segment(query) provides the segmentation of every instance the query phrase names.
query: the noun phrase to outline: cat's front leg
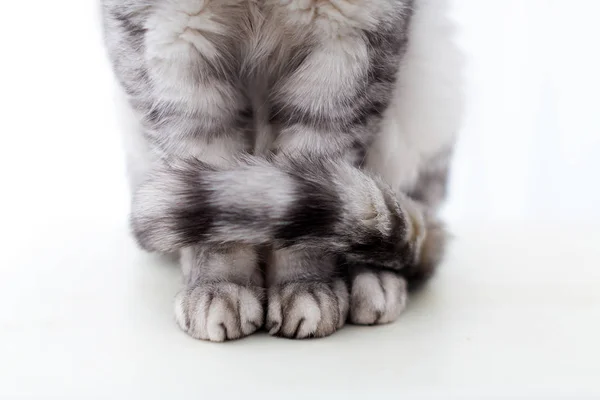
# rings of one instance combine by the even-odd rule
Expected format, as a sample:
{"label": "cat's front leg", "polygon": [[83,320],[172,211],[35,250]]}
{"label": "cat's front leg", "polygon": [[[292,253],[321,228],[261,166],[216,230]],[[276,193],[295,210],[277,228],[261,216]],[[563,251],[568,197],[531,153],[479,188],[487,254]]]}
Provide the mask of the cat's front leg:
{"label": "cat's front leg", "polygon": [[399,195],[399,202],[403,204],[403,214],[408,216],[407,221],[407,234],[404,239],[411,250],[409,254],[402,259],[403,266],[400,270],[394,271],[383,269],[368,262],[350,263],[350,304],[349,321],[354,324],[361,325],[375,325],[393,322],[399,317],[406,307],[409,296],[409,292],[419,288],[433,275],[445,252],[448,236],[444,226],[438,218],[424,204],[416,202],[403,195]]}
{"label": "cat's front leg", "polygon": [[[331,181],[342,194],[334,223],[346,227],[339,234],[352,244],[346,251],[354,256],[351,262],[369,268],[369,264],[397,268],[413,260],[414,251],[413,241],[419,240],[419,234],[411,229],[415,224],[390,191],[359,171],[366,150],[380,129],[381,119],[390,102],[397,71],[406,42],[406,29],[410,15],[407,1],[291,1],[270,3],[279,5],[274,16],[290,31],[287,41],[292,44],[300,39],[306,45],[296,47],[302,49],[289,55],[290,60],[303,60],[289,64],[271,89],[269,101],[272,112],[271,121],[280,131],[275,146],[280,154],[299,160],[296,165],[301,167],[318,159],[349,161],[356,166],[333,176],[314,177],[318,181]],[[274,251],[274,261],[268,264],[268,309],[267,326],[271,333],[296,338],[329,335],[343,325],[348,308],[355,302],[356,316],[384,309],[372,322],[394,320],[404,306],[406,297],[399,282],[384,276],[386,291],[381,293],[362,289],[370,289],[368,276],[355,276],[355,294],[350,299],[342,281],[336,278],[336,260],[328,258],[324,253],[305,248],[293,251],[288,249]],[[324,239],[319,248],[335,249],[336,235]],[[309,215],[310,206],[297,208],[308,211],[301,215]]]}
{"label": "cat's front leg", "polygon": [[349,319],[351,323],[363,325],[381,324],[391,322],[398,318],[406,305],[409,290],[414,290],[424,285],[435,272],[444,255],[448,240],[448,234],[443,223],[437,216],[439,207],[446,194],[450,156],[448,152],[444,151],[424,164],[412,188],[408,189],[408,194],[399,196],[399,202],[411,205],[405,209],[413,215],[412,222],[420,225],[419,229],[422,233],[422,239],[415,241],[415,236],[408,238],[415,242],[414,248],[416,257],[399,272],[383,271],[362,266],[354,266],[350,271],[351,310]]}
{"label": "cat's front leg", "polygon": [[[363,325],[375,325],[393,322],[399,317],[406,307],[408,299],[408,289],[407,282],[401,274],[401,270],[383,270],[384,264],[379,265],[377,261],[371,262],[371,257],[376,258],[367,252],[360,257],[351,256],[347,261],[350,285],[350,306],[349,321],[354,324]],[[426,236],[425,222],[423,213],[420,207],[404,195],[396,195],[389,190],[384,190],[389,203],[397,205],[393,209],[391,220],[397,220],[401,235],[396,236],[399,246],[402,250],[396,254],[403,269],[419,262],[421,247]]]}
{"label": "cat's front leg", "polygon": [[343,326],[346,322],[349,304],[348,291],[344,277],[336,268],[336,257],[313,248],[301,246],[295,246],[273,251],[267,267],[268,305],[266,327],[270,334],[283,337],[299,339],[328,336]]}
{"label": "cat's front leg", "polygon": [[198,245],[181,250],[181,262],[186,284],[184,289],[177,295],[175,303],[175,313],[177,322],[181,329],[194,338],[219,342],[227,340],[237,339],[251,334],[263,326],[264,316],[263,276],[259,267],[257,251],[249,246],[234,245],[226,247],[210,247]]}
{"label": "cat's front leg", "polygon": [[[249,105],[240,85],[240,24],[245,14],[246,2],[238,0],[216,1],[181,0],[157,1],[135,1],[103,0],[107,47],[116,73],[127,97],[136,126],[130,158],[131,164],[140,164],[133,181],[132,224],[135,238],[148,251],[172,251],[181,249],[181,261],[186,281],[185,287],[177,297],[175,308],[177,322],[183,330],[195,338],[217,341],[239,338],[250,334],[263,325],[262,283],[255,249],[250,246],[203,244],[194,236],[202,227],[213,226],[207,220],[193,226],[196,208],[183,208],[175,220],[161,213],[160,204],[167,198],[180,205],[188,192],[200,184],[189,173],[177,182],[166,178],[156,186],[157,192],[148,193],[143,183],[151,181],[164,164],[175,167],[194,159],[215,168],[229,165],[232,159],[249,149],[248,134],[251,129]],[[181,237],[181,246],[166,246],[173,238],[168,229],[153,229],[152,220],[166,222],[163,227],[192,226],[191,231]]]}

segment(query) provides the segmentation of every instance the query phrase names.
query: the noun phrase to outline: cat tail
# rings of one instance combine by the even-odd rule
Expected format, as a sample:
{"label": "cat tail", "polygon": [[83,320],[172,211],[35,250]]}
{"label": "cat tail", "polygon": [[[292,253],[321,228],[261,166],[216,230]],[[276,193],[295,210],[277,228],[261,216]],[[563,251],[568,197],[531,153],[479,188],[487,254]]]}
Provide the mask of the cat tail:
{"label": "cat tail", "polygon": [[316,247],[340,253],[353,262],[367,263],[398,270],[408,264],[412,264],[424,235],[422,216],[405,196],[393,193],[381,180],[371,177],[346,162],[316,160],[308,158],[280,161],[271,161],[249,156],[240,159],[227,168],[212,166],[196,160],[180,160],[160,165],[134,194],[131,218],[133,233],[141,247],[149,251],[170,252],[195,244],[217,245],[235,243],[254,245],[297,246]]}

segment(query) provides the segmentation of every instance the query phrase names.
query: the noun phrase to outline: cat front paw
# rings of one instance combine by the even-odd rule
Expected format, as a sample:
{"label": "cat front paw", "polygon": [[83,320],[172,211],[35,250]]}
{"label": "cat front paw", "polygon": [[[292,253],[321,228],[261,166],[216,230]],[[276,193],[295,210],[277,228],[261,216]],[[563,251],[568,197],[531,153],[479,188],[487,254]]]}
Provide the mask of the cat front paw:
{"label": "cat front paw", "polygon": [[349,302],[348,288],[343,280],[336,280],[332,283],[316,282],[291,282],[282,284],[269,289],[267,319],[266,327],[271,335],[297,339],[316,337],[324,337],[332,334],[345,324],[348,312]]}
{"label": "cat front paw", "polygon": [[350,304],[350,322],[359,325],[373,325],[389,323],[395,321],[406,307],[408,297],[406,281],[397,274],[387,271],[375,271],[365,270],[357,273],[353,278],[351,283]]}
{"label": "cat front paw", "polygon": [[203,282],[187,288],[178,294],[175,301],[175,313],[177,322],[181,329],[194,338],[218,342],[236,339],[250,335],[263,326],[264,318],[264,309],[262,305],[262,288],[238,285],[230,282]]}

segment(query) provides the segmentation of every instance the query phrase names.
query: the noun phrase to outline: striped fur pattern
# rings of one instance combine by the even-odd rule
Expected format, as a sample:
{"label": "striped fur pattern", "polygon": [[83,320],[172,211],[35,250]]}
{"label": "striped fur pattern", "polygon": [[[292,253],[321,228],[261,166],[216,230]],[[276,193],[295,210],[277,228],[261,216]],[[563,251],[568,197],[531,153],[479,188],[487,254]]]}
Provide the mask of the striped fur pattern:
{"label": "striped fur pattern", "polygon": [[272,245],[276,248],[295,246],[331,251],[355,262],[366,263],[400,271],[406,265],[415,263],[424,232],[421,212],[410,199],[401,194],[393,193],[383,181],[371,177],[344,160],[328,160],[310,157],[291,159],[285,157],[270,161],[257,157],[247,156],[226,168],[217,168],[197,160],[181,161],[157,168],[150,179],[137,190],[133,204],[132,223],[135,235],[142,246],[151,251],[171,252],[199,243],[214,245],[241,243],[252,246]]}
{"label": "striped fur pattern", "polygon": [[[408,113],[424,118],[420,98],[408,112],[402,98],[403,70],[412,73],[411,56],[425,58],[411,43],[426,11],[437,17],[443,10],[442,0],[102,0],[107,50],[125,99],[123,104],[133,197],[131,221],[135,237],[146,251],[179,252],[187,287],[176,297],[176,317],[181,328],[195,338],[217,341],[239,338],[265,326],[271,334],[295,338],[327,336],[343,326],[347,319],[358,324],[388,323],[396,319],[404,307],[410,282],[421,282],[431,275],[443,252],[445,234],[434,213],[445,181],[433,179],[446,170],[457,124],[445,126],[426,143],[410,139],[417,132],[398,118]],[[407,164],[390,176],[390,158],[382,152],[391,138],[405,137],[397,152]],[[434,100],[449,97],[420,88]]]}

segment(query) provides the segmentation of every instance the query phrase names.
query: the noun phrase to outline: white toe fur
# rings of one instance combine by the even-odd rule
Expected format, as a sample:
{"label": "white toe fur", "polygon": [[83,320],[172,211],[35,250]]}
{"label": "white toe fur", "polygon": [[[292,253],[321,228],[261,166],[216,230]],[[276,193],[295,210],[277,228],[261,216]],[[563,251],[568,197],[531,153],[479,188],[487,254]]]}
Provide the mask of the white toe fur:
{"label": "white toe fur", "polygon": [[383,324],[395,321],[406,307],[407,299],[408,298],[406,281],[402,277],[390,272],[382,272],[366,271],[358,274],[354,279],[352,283],[350,302],[350,321],[355,324],[364,325]]}
{"label": "white toe fur", "polygon": [[349,301],[348,289],[343,281],[336,281],[331,284],[319,282],[293,282],[273,287],[269,291],[269,302],[267,320],[267,328],[270,334],[284,337],[300,339],[312,337],[322,337],[330,335],[343,326],[347,318]]}
{"label": "white toe fur", "polygon": [[175,300],[175,312],[176,320],[181,329],[194,338],[218,342],[236,339],[252,334],[263,325],[264,316],[260,298],[260,291],[256,288],[242,286],[227,282],[219,282],[215,283],[202,283],[191,289],[185,290],[178,294]]}

